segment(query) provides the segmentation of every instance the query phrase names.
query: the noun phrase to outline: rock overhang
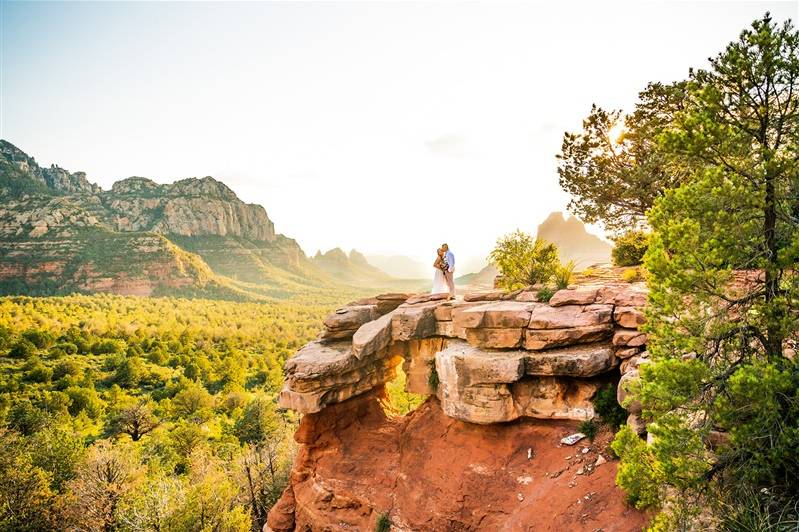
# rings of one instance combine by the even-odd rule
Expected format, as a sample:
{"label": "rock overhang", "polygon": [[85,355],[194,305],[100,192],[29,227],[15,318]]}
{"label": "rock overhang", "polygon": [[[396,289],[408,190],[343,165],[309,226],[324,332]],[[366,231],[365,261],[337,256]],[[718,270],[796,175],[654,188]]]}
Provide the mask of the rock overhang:
{"label": "rock overhang", "polygon": [[591,399],[602,385],[617,377],[620,360],[635,357],[636,368],[646,344],[646,335],[640,331],[647,291],[642,283],[609,283],[601,285],[572,287],[556,292],[548,303],[539,302],[530,290],[485,293],[453,301],[441,294],[383,294],[346,305],[327,318],[320,339],[303,347],[285,365],[286,380],[279,401],[281,406],[304,413],[317,412],[328,405],[361,394],[392,380],[400,363],[407,374],[406,391],[437,396],[446,414],[460,420],[480,424],[510,421],[524,416],[551,419],[587,419],[594,415]]}

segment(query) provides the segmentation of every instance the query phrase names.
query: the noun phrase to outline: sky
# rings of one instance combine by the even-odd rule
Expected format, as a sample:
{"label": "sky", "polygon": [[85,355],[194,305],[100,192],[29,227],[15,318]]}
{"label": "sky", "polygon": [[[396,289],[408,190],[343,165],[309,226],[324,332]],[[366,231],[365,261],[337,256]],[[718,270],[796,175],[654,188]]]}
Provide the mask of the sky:
{"label": "sky", "polygon": [[487,255],[498,236],[519,228],[531,232],[551,211],[565,210],[569,198],[558,186],[556,158],[564,131],[577,131],[593,102],[607,108],[632,109],[638,92],[650,81],[667,82],[685,78],[690,67],[702,67],[753,20],[769,10],[777,20],[798,19],[799,2],[568,2],[306,3],[0,2],[0,135],[45,165],[55,163],[72,171],[82,171],[104,188],[133,174],[164,183],[183,178],[211,175],[228,184],[244,201],[264,205],[278,232],[297,239],[307,254],[336,247],[383,255],[404,254],[428,263],[438,245],[446,240],[464,262]]}

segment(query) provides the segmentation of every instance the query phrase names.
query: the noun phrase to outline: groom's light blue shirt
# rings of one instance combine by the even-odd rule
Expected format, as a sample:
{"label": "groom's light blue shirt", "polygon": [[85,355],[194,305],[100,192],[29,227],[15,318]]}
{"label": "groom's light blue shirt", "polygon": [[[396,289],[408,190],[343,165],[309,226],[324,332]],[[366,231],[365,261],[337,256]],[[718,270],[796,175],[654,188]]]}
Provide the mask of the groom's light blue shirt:
{"label": "groom's light blue shirt", "polygon": [[450,251],[448,250],[445,255],[445,258],[448,265],[449,269],[450,272],[454,271],[455,265],[455,259],[454,254]]}

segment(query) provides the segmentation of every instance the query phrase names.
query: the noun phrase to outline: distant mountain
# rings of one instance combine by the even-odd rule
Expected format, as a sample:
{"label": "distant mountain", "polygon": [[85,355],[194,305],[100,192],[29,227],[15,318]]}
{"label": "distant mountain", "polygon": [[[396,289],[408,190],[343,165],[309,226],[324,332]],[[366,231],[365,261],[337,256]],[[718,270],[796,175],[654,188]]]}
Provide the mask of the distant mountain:
{"label": "distant mountain", "polygon": [[368,262],[390,275],[397,278],[410,279],[426,279],[432,276],[432,258],[430,266],[419,261],[403,255],[393,255],[389,256],[383,255],[369,255],[367,258]]}
{"label": "distant mountain", "polygon": [[294,240],[277,233],[263,206],[243,203],[229,187],[211,177],[184,179],[171,184],[160,184],[143,177],[132,177],[115,183],[108,192],[89,182],[83,172],[71,172],[54,165],[49,168],[41,168],[35,160],[7,141],[0,140],[0,294],[52,294],[79,291],[148,295],[169,294],[202,295],[212,297],[246,297],[246,293],[280,297],[290,292],[336,281],[312,264]]}
{"label": "distant mountain", "polygon": [[341,248],[335,248],[323,253],[319,250],[311,260],[313,264],[340,282],[354,286],[378,286],[393,283],[397,280],[385,272],[369,263],[364,255],[354,249],[347,255]]}
{"label": "distant mountain", "polygon": [[601,264],[610,263],[612,245],[587,232],[583,223],[572,215],[565,219],[563,212],[552,212],[543,223],[538,226],[537,233],[538,237],[557,244],[560,252],[560,256],[562,261],[574,260],[579,268],[587,267],[593,264]]}
{"label": "distant mountain", "polygon": [[480,270],[478,272],[466,274],[455,279],[456,286],[468,287],[470,289],[476,289],[493,288],[494,279],[500,273],[493,264],[488,264]]}

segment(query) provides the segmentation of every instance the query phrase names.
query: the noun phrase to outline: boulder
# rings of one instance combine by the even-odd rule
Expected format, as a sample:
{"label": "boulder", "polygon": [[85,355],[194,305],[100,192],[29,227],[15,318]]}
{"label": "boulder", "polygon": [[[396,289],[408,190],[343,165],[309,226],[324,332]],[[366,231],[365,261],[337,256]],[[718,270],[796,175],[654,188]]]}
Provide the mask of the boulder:
{"label": "boulder", "polygon": [[537,291],[531,290],[522,290],[515,298],[516,301],[525,302],[538,302],[539,300],[537,295]]}
{"label": "boulder", "polygon": [[336,342],[332,343],[312,342],[302,348],[284,364],[285,383],[279,397],[279,406],[304,413],[317,412],[329,404],[342,401],[371,389],[394,378],[395,368],[401,361],[398,357],[378,356],[362,359],[355,358],[349,342]]}
{"label": "boulder", "polygon": [[457,313],[453,313],[453,321],[456,321],[456,326],[467,329],[484,327],[489,328],[522,328],[528,326],[532,311],[538,304],[513,301],[502,301],[498,302],[476,305]]}
{"label": "boulder", "polygon": [[428,338],[419,340],[413,340],[396,344],[396,348],[392,348],[392,355],[402,356],[404,360],[403,369],[406,375],[406,381],[405,390],[410,393],[425,394],[435,394],[436,390],[431,387],[431,375],[435,364],[434,360],[437,353],[443,350],[448,345],[449,341],[443,338]]}
{"label": "boulder", "polygon": [[510,385],[518,416],[546,419],[586,420],[592,418],[595,414],[591,400],[602,384],[602,380],[592,379],[578,379],[559,377],[529,377]]}
{"label": "boulder", "polygon": [[446,302],[437,306],[434,311],[435,319],[438,321],[452,321],[452,314],[454,303],[452,302]]}
{"label": "boulder", "polygon": [[645,283],[634,283],[625,286],[618,291],[615,296],[613,302],[616,306],[623,307],[644,307],[647,303],[648,289]]}
{"label": "boulder", "polygon": [[585,306],[577,305],[569,305],[554,307],[547,305],[539,305],[532,309],[531,320],[528,327],[532,329],[550,329],[584,327],[611,323],[613,306],[608,305],[593,304]]}
{"label": "boulder", "polygon": [[[622,375],[617,387],[617,400],[619,404],[632,414],[640,414],[642,410],[642,406],[640,402],[631,396],[631,392],[630,385],[640,380],[640,377],[638,369],[634,369]],[[627,401],[628,397],[631,401]],[[630,404],[625,404],[627,402]]]}
{"label": "boulder", "polygon": [[610,304],[615,305],[616,296],[623,291],[629,289],[629,284],[620,282],[617,282],[604,285],[599,288],[596,295],[595,303],[602,304]]}
{"label": "boulder", "polygon": [[324,325],[329,331],[344,330],[356,330],[362,325],[379,317],[378,308],[376,304],[374,305],[359,305],[342,307],[327,317],[324,321]]}
{"label": "boulder", "polygon": [[614,310],[613,317],[615,322],[623,328],[638,329],[645,321],[644,315],[641,309],[637,307],[621,306],[617,306]]}
{"label": "boulder", "polygon": [[378,311],[382,316],[396,309],[400,305],[404,303],[412,294],[400,293],[387,293],[376,296]]}
{"label": "boulder", "polygon": [[525,358],[526,354],[522,351],[486,351],[468,344],[461,341],[453,341],[443,350],[436,355],[454,368],[458,386],[469,386],[483,384],[508,383],[515,382],[525,375]]}
{"label": "boulder", "polygon": [[436,321],[435,330],[435,335],[440,336],[452,338],[456,338],[461,337],[465,338],[465,330],[460,335],[456,330],[453,321]]}
{"label": "boulder", "polygon": [[586,419],[593,416],[592,398],[603,381],[595,379],[552,376],[553,373],[560,372],[590,377],[611,367],[615,360],[610,345],[580,347],[578,352],[566,349],[534,354],[522,350],[502,351],[480,349],[458,341],[453,341],[434,357],[439,380],[438,397],[446,414],[459,420],[481,424],[502,422],[524,417],[533,417],[547,419]]}
{"label": "boulder", "polygon": [[521,345],[524,329],[520,328],[509,329],[507,328],[474,328],[472,329],[465,329],[466,339],[471,345],[483,348],[515,348]]}
{"label": "boulder", "polygon": [[392,323],[394,312],[393,310],[377,319],[369,322],[361,326],[354,334],[352,338],[352,352],[355,357],[360,359],[371,355],[387,347],[392,342]]}
{"label": "boulder", "polygon": [[640,352],[640,347],[623,347],[616,350],[616,356],[621,359],[625,359],[634,356]]}
{"label": "boulder", "polygon": [[319,335],[319,339],[330,342],[331,341],[336,341],[347,340],[351,338],[357,330],[357,328],[353,329],[324,329]]}
{"label": "boulder", "polygon": [[409,297],[405,302],[405,304],[410,305],[414,305],[422,303],[426,303],[440,301],[445,301],[449,299],[449,293],[438,293],[436,294],[419,294]]}
{"label": "boulder", "polygon": [[555,347],[565,346],[595,342],[609,338],[612,334],[612,324],[603,324],[593,326],[558,329],[529,329],[525,331],[524,346],[526,349],[537,350],[549,349]]}
{"label": "boulder", "polygon": [[422,338],[434,335],[436,330],[436,323],[434,311],[438,303],[434,301],[425,303],[412,305],[407,303],[400,306],[394,311],[392,322],[392,338],[396,341],[403,341]]}
{"label": "boulder", "polygon": [[575,347],[563,348],[527,354],[525,358],[525,371],[527,375],[548,376],[592,377],[610,370],[616,366],[618,362],[613,353],[612,347],[607,343],[599,343]]}
{"label": "boulder", "polygon": [[637,369],[642,365],[651,362],[646,351],[639,354],[626,359],[622,360],[620,366],[620,373],[623,375],[633,370]]}
{"label": "boulder", "polygon": [[640,436],[643,436],[646,432],[646,423],[639,414],[629,414],[626,423],[632,430]]}
{"label": "boulder", "polygon": [[580,287],[582,288],[570,289],[563,289],[556,292],[549,301],[549,304],[554,307],[568,305],[587,305],[592,304],[595,302],[598,290],[598,287]]}
{"label": "boulder", "polygon": [[617,346],[639,347],[645,345],[647,341],[647,335],[637,330],[631,329],[619,329],[614,333],[613,340],[613,344]]}
{"label": "boulder", "polygon": [[505,295],[505,291],[501,290],[493,290],[489,291],[470,292],[465,294],[463,299],[467,302],[490,301],[498,301],[502,300],[504,295]]}
{"label": "boulder", "polygon": [[479,375],[470,375],[469,365],[463,363],[463,346],[459,349],[451,346],[435,356],[435,366],[439,382],[437,394],[444,413],[450,417],[471,423],[486,424],[508,421],[518,418],[507,383],[474,383],[479,379]]}

